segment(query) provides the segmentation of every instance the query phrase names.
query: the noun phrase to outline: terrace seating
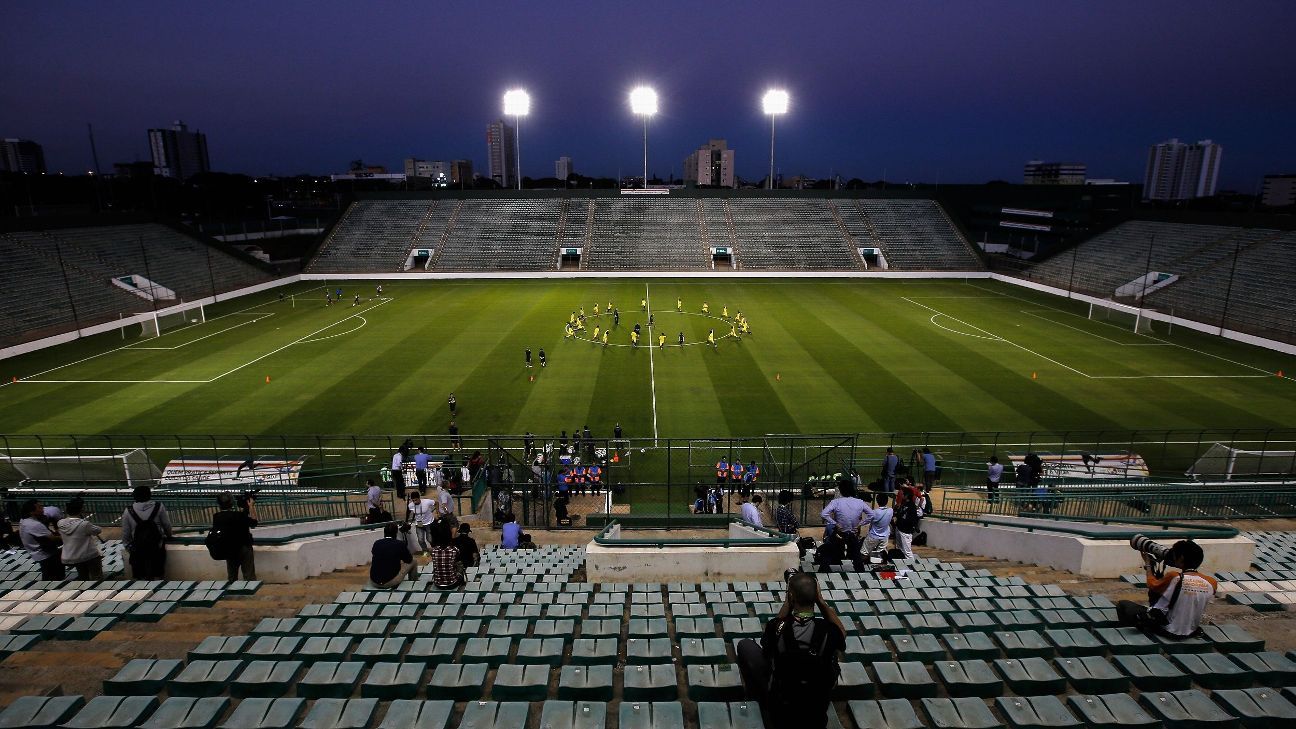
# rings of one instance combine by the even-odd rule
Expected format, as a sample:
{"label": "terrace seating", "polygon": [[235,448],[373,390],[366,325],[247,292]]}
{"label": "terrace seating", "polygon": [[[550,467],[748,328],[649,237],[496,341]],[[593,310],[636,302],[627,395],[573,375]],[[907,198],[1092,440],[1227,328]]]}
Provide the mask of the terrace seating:
{"label": "terrace seating", "polygon": [[388,272],[400,270],[412,249],[418,245],[433,248],[445,224],[452,201],[402,200],[360,200],[352,204],[331,231],[307,270],[313,273],[366,272]]}
{"label": "terrace seating", "polygon": [[[1296,534],[1288,532],[1242,532],[1244,536],[1256,542],[1256,552],[1250,570],[1222,572],[1216,576],[1220,581],[1220,592],[1225,595],[1229,602],[1248,606],[1257,611],[1275,611],[1293,608],[1296,604]],[[1253,643],[1237,646],[1241,650],[1250,651],[1255,649]],[[1217,640],[1228,640],[1221,635]]]}
{"label": "terrace seating", "polygon": [[552,270],[556,267],[556,248],[561,210],[567,201],[555,199],[529,199],[503,200],[464,200],[451,229],[444,249],[436,259],[434,269],[446,271],[529,271]]}
{"label": "terrace seating", "polygon": [[772,270],[807,269],[812,270],[858,270],[857,256],[837,225],[826,200],[798,199],[756,199],[734,198],[729,201],[741,268],[749,270],[765,269]]}
{"label": "terrace seating", "polygon": [[845,200],[840,206],[841,216],[848,230],[864,245],[877,245],[882,249],[890,268],[901,270],[978,270],[982,266],[969,246],[934,200],[900,200],[858,199],[853,207]]}
{"label": "terrace seating", "polygon": [[598,270],[702,270],[710,267],[710,252],[704,247],[696,201],[691,199],[601,199],[596,199],[593,238],[585,256],[587,268]]}

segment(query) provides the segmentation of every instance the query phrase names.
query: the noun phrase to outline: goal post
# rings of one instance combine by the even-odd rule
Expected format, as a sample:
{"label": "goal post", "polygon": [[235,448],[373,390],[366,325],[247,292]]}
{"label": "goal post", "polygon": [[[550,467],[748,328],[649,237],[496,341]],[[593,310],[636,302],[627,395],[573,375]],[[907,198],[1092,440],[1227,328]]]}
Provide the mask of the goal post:
{"label": "goal post", "polygon": [[0,461],[6,462],[21,474],[25,482],[57,485],[73,483],[78,484],[112,484],[129,488],[139,485],[154,485],[163,473],[150,459],[142,448],[118,453],[88,454],[65,456],[10,456],[0,455]]}
{"label": "goal post", "polygon": [[1148,317],[1145,309],[1108,300],[1090,302],[1087,319],[1104,322],[1142,334],[1162,333],[1159,329],[1166,328],[1164,333],[1168,333],[1168,325]]}
{"label": "goal post", "polygon": [[1204,452],[1185,474],[1203,479],[1220,478],[1227,480],[1246,477],[1263,478],[1289,478],[1296,473],[1296,450],[1249,450],[1236,448],[1217,442]]}
{"label": "goal post", "polygon": [[168,332],[188,326],[205,323],[205,307],[199,303],[171,307],[154,313],[152,317],[142,322],[142,333],[144,337],[157,337]]}

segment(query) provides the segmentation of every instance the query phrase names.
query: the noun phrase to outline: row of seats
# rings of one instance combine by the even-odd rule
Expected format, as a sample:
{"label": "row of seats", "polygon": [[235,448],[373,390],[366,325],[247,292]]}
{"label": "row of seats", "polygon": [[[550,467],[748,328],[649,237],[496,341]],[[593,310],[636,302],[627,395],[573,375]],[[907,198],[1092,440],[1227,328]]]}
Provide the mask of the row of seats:
{"label": "row of seats", "polygon": [[[22,578],[40,574],[40,565],[34,561],[25,549],[15,548],[0,554],[0,581]],[[102,568],[105,576],[114,576],[123,573],[126,558],[124,545],[119,539],[101,541],[101,552],[103,556]]]}
{"label": "row of seats", "polygon": [[853,206],[844,201],[840,208],[843,222],[863,245],[874,245],[882,250],[889,267],[899,270],[974,270],[980,267],[979,261],[968,243],[951,223],[937,203],[930,200],[880,200],[858,199]]}
{"label": "row of seats", "polygon": [[1221,580],[1221,591],[1225,593],[1229,602],[1248,606],[1257,611],[1296,610],[1296,533],[1283,532],[1249,531],[1241,534],[1257,543],[1251,571],[1218,573],[1217,577]]}

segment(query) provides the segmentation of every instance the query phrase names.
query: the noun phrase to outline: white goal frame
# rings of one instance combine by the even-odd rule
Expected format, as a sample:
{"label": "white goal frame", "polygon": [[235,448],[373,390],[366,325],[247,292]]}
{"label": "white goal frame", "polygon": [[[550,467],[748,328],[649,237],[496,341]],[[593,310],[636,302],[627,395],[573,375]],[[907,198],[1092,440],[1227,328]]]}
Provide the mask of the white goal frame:
{"label": "white goal frame", "polygon": [[[1155,321],[1146,315],[1144,308],[1129,305],[1109,300],[1090,301],[1087,318],[1091,320],[1107,322],[1115,326],[1129,326],[1128,321],[1133,320],[1132,331],[1138,334],[1149,335],[1153,333],[1152,322]],[[1167,321],[1167,327],[1173,326]],[[1118,317],[1112,316],[1119,313]]]}
{"label": "white goal frame", "polygon": [[206,322],[204,305],[200,303],[183,304],[152,312],[152,317],[142,322],[142,336],[146,338],[155,338],[173,330]]}

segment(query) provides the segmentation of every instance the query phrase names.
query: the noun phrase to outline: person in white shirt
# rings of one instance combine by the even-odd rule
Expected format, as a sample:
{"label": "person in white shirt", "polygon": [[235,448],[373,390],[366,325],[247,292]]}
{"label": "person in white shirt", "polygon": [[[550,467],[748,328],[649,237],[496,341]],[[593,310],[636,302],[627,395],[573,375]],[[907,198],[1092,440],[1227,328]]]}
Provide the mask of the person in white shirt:
{"label": "person in white shirt", "polygon": [[1217,591],[1218,583],[1216,578],[1197,572],[1204,559],[1204,552],[1200,546],[1190,540],[1182,540],[1173,544],[1165,561],[1167,566],[1176,568],[1158,576],[1152,568],[1155,563],[1145,555],[1146,575],[1149,599],[1148,606],[1124,599],[1116,604],[1117,619],[1122,625],[1134,627],[1174,640],[1188,639],[1197,635],[1206,610]]}
{"label": "person in white shirt", "polygon": [[405,498],[405,480],[403,470],[403,466],[405,454],[403,448],[394,452],[391,462],[391,478],[397,494],[397,498]]}
{"label": "person in white shirt", "polygon": [[420,549],[426,553],[431,549],[432,543],[431,526],[435,518],[435,507],[432,502],[423,500],[419,491],[415,489],[409,492],[407,519],[414,527]]}
{"label": "person in white shirt", "polygon": [[756,526],[763,526],[763,520],[760,512],[758,506],[763,500],[761,495],[757,494],[750,496],[750,501],[746,491],[740,494],[741,505],[740,510],[743,520],[748,522]]}
{"label": "person in white shirt", "polygon": [[435,511],[436,519],[444,521],[453,529],[458,523],[454,510],[453,498],[449,492],[440,485],[438,485],[435,494]]}
{"label": "person in white shirt", "polygon": [[864,550],[866,554],[870,554],[880,547],[885,546],[890,537],[892,519],[894,514],[893,509],[887,506],[888,500],[888,494],[880,492],[877,496],[877,508],[870,508],[867,504],[863,504],[863,514],[868,525],[868,532],[865,539]]}
{"label": "person in white shirt", "polygon": [[998,491],[1004,468],[999,462],[996,456],[991,456],[987,465],[987,497],[990,504],[994,504],[998,502]]}

